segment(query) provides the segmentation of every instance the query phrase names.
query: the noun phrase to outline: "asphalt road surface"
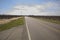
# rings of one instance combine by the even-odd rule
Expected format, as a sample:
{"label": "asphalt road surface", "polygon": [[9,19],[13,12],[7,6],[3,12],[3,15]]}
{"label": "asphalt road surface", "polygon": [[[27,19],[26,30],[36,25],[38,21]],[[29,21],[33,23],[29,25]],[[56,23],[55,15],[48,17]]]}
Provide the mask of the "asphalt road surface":
{"label": "asphalt road surface", "polygon": [[36,18],[29,17],[25,17],[26,24],[27,28],[28,32],[27,30],[28,34],[29,40],[60,40],[60,25],[48,22],[36,19]]}
{"label": "asphalt road surface", "polygon": [[28,40],[28,37],[25,24],[23,25],[19,25],[21,26],[14,27],[10,29],[6,30],[0,32],[0,40]]}
{"label": "asphalt road surface", "polygon": [[25,17],[25,24],[20,26],[14,27],[10,29],[3,31],[0,32],[0,40],[60,40],[60,25],[48,22],[36,19],[36,18],[29,17]]}

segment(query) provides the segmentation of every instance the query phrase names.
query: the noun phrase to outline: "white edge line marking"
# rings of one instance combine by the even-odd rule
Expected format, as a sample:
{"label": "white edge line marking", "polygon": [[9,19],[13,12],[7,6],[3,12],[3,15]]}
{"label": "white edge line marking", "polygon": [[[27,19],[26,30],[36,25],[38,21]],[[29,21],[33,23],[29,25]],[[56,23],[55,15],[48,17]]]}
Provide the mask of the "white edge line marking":
{"label": "white edge line marking", "polygon": [[25,19],[26,25],[28,36],[29,40],[31,40],[30,32],[29,31],[26,19],[26,16]]}

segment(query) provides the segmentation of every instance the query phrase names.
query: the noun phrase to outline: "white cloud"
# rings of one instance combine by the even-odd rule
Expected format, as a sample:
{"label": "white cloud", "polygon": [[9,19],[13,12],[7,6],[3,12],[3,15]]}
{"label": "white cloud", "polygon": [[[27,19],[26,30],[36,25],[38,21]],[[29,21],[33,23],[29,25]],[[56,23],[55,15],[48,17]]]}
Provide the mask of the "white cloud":
{"label": "white cloud", "polygon": [[[6,14],[10,14],[10,15],[58,15],[57,13],[59,13],[59,12],[51,12],[51,10],[45,11],[50,8],[53,9],[53,7],[56,8],[58,7],[58,4],[49,2],[49,3],[41,4],[41,5],[33,5],[33,6],[29,6],[29,5],[18,5],[14,7],[12,11]],[[60,11],[59,9],[55,9],[57,11],[57,10]],[[59,15],[60,15],[60,14]]]}

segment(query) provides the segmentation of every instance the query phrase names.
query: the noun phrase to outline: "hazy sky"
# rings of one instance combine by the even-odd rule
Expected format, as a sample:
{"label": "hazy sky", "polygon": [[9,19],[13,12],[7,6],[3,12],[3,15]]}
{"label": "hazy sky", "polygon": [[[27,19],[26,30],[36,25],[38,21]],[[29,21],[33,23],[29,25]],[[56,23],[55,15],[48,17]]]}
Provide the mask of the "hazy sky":
{"label": "hazy sky", "polygon": [[14,15],[59,15],[60,17],[60,0],[0,0],[0,16],[1,14]]}

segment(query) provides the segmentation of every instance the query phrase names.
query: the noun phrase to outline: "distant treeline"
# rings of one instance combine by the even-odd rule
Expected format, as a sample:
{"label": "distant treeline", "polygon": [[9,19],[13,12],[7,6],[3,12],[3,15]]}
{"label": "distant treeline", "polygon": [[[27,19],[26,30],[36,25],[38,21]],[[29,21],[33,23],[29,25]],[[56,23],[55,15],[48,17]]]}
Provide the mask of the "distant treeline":
{"label": "distant treeline", "polygon": [[32,17],[39,18],[50,19],[56,20],[60,20],[60,16],[30,16]]}
{"label": "distant treeline", "polygon": [[7,19],[15,17],[21,17],[18,15],[0,15],[0,19]]}

